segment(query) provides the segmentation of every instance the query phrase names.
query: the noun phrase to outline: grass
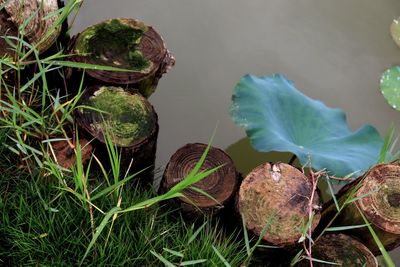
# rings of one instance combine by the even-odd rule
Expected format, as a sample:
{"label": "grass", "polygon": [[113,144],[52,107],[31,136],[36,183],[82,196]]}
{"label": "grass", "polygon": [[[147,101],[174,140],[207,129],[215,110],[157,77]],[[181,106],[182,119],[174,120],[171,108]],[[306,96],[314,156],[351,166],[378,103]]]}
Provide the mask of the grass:
{"label": "grass", "polygon": [[[116,220],[110,233],[111,226],[107,225],[105,231],[101,234],[92,250],[83,262],[81,261],[91,239],[91,227],[89,214],[73,196],[67,193],[62,193],[53,185],[43,183],[40,178],[34,179],[28,176],[8,177],[2,176],[0,182],[0,210],[1,214],[0,235],[0,259],[6,266],[35,265],[64,266],[68,265],[99,266],[103,265],[156,266],[161,265],[158,258],[154,254],[162,255],[165,259],[178,265],[184,261],[205,260],[200,266],[211,266],[212,261],[219,267],[220,259],[214,248],[233,266],[237,266],[245,257],[244,245],[236,241],[237,234],[224,234],[217,226],[210,222],[206,222],[200,226],[185,222],[182,217],[174,216],[174,211],[162,205],[123,214]],[[154,196],[151,192],[131,189],[123,192],[124,198],[122,206],[148,199]],[[105,209],[113,207],[113,201],[111,197],[101,201],[98,205]],[[97,225],[101,220],[102,216],[95,216]],[[175,255],[171,251],[179,252],[179,256]]]}

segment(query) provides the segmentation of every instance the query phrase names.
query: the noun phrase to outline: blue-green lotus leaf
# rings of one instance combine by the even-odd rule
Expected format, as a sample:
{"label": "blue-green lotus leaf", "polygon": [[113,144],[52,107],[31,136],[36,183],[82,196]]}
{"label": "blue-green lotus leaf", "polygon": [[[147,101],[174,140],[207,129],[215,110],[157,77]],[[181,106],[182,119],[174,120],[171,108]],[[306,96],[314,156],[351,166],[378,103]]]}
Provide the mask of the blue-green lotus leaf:
{"label": "blue-green lotus leaf", "polygon": [[322,102],[309,98],[296,89],[293,83],[283,75],[278,74],[270,76],[258,77],[250,75],[244,76],[235,87],[230,113],[232,118],[235,123],[245,129],[247,134],[256,150],[263,152],[276,151],[294,153],[303,165],[310,161],[312,167],[317,170],[326,169],[332,175],[343,177],[350,174],[359,175],[378,161],[379,156],[383,141],[376,129],[368,125],[355,132],[351,131],[346,122],[346,115],[342,110],[329,108]]}

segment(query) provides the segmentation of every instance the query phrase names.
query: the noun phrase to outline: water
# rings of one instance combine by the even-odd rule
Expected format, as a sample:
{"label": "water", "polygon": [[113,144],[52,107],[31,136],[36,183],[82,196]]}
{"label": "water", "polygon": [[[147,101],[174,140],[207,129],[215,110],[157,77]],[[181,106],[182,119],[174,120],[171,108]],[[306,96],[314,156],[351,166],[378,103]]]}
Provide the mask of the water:
{"label": "water", "polygon": [[347,112],[349,124],[354,130],[366,123],[373,124],[384,135],[392,123],[399,128],[400,124],[400,113],[391,108],[380,93],[379,84],[381,73],[386,69],[400,62],[400,50],[391,39],[389,30],[392,20],[400,15],[400,2],[396,0],[344,0],[330,1],[308,0],[253,0],[249,1],[229,0],[170,0],[166,1],[154,0],[139,1],[125,0],[114,1],[104,0],[86,0],[77,20],[74,32],[105,19],[117,17],[128,17],[140,19],[154,26],[163,36],[167,46],[176,57],[176,66],[160,81],[158,89],[150,99],[159,115],[160,130],[158,144],[157,164],[161,167],[178,148],[189,142],[207,142],[218,124],[214,145],[228,149],[241,170],[248,170],[262,162],[274,160],[270,156],[254,152],[244,138],[245,132],[233,124],[228,113],[232,92],[237,81],[246,73],[265,75],[279,72],[287,75],[303,93],[313,98],[320,99],[329,106],[342,108]]}

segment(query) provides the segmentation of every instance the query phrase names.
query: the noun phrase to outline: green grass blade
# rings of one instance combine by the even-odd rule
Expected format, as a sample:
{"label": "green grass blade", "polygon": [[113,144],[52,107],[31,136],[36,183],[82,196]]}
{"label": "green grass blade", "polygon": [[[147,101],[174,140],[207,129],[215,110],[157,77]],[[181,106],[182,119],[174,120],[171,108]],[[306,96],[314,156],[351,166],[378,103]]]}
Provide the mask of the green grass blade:
{"label": "green grass blade", "polygon": [[184,254],[180,252],[172,250],[167,248],[163,248],[163,250],[175,256],[182,258],[184,257]]}
{"label": "green grass blade", "polygon": [[364,221],[368,228],[372,236],[382,255],[382,256],[386,263],[387,267],[394,267],[396,266],[388,253],[380,240],[378,236],[373,229],[371,225],[361,210],[360,210],[357,205],[357,208]]}
{"label": "green grass blade", "polygon": [[325,231],[335,232],[336,231],[342,231],[355,229],[367,227],[369,225],[367,224],[363,224],[361,225],[356,225],[346,226],[332,227],[326,228]]}
{"label": "green grass blade", "polygon": [[156,257],[163,263],[164,263],[165,266],[170,267],[176,267],[175,265],[166,259],[161,255],[152,250],[150,252]]}
{"label": "green grass blade", "polygon": [[229,263],[222,255],[213,244],[212,247],[214,251],[219,258],[226,267],[231,267],[231,265]]}
{"label": "green grass blade", "polygon": [[330,180],[329,176],[325,176],[325,179],[328,186],[329,191],[334,202],[335,206],[338,212],[340,209],[340,208],[335,194]]}
{"label": "green grass blade", "polygon": [[194,241],[199,234],[204,228],[207,224],[207,222],[206,222],[198,228],[190,237],[188,240],[187,245],[188,245]]}
{"label": "green grass blade", "polygon": [[199,260],[195,260],[185,261],[180,263],[179,266],[187,266],[196,265],[198,264],[207,262],[207,259],[197,259]]}
{"label": "green grass blade", "polygon": [[83,257],[80,262],[80,265],[82,265],[84,260],[88,255],[91,249],[94,245],[97,240],[112,216],[117,213],[121,210],[119,207],[114,207],[108,212],[106,214],[100,224],[96,229],[95,233],[92,238],[89,244]]}

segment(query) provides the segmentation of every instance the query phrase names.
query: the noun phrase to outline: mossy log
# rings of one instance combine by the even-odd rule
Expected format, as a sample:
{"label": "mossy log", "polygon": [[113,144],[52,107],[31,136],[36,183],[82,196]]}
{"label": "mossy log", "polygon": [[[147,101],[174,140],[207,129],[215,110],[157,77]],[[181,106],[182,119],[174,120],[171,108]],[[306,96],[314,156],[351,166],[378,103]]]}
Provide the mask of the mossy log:
{"label": "mossy log", "polygon": [[119,86],[133,90],[138,90],[143,96],[148,97],[153,93],[161,76],[165,73],[174,65],[175,61],[173,57],[166,48],[165,44],[161,36],[150,26],[146,25],[142,22],[134,19],[118,18],[104,21],[89,27],[71,39],[70,48],[71,59],[78,62],[108,66],[129,70],[130,71],[108,71],[92,69],[85,72],[94,79],[94,83],[98,83]]}
{"label": "mossy log", "polygon": [[92,143],[95,148],[95,155],[104,162],[108,162],[109,158],[105,144],[107,133],[111,139],[113,144],[119,148],[121,152],[121,171],[124,172],[129,169],[131,174],[135,173],[144,169],[149,168],[142,176],[151,179],[150,175],[154,168],[157,138],[158,134],[158,117],[153,107],[144,97],[139,94],[132,94],[118,87],[102,86],[94,86],[86,89],[81,98],[80,103],[83,107],[76,110],[75,117],[77,124],[84,129],[90,134],[91,138],[95,138],[98,141]]}
{"label": "mossy log", "polygon": [[[220,168],[213,173],[192,186],[202,190],[211,196],[211,198],[191,189],[185,189],[183,193],[185,197],[175,200],[176,204],[182,207],[183,211],[190,214],[200,214],[211,215],[218,212],[232,200],[238,188],[238,174],[232,160],[223,150],[213,147],[211,147],[200,170],[206,170],[221,166]],[[163,193],[167,191],[186,177],[192,170],[195,165],[200,159],[207,146],[206,144],[196,143],[184,145],[173,154],[168,163],[164,172],[159,191]]]}
{"label": "mossy log", "polygon": [[[318,260],[334,263],[339,266],[354,267],[364,266],[367,267],[378,267],[378,263],[377,260],[368,248],[360,242],[353,238],[342,234],[329,234],[321,237],[312,249],[312,258]],[[323,263],[315,261],[313,263],[313,267],[329,267],[334,266],[333,264]],[[298,265],[300,267],[304,267],[309,266],[309,259],[301,261]]]}
{"label": "mossy log", "polygon": [[264,240],[277,246],[287,246],[296,244],[301,236],[301,230],[302,226],[306,225],[309,217],[310,207],[315,212],[311,225],[311,229],[314,229],[318,223],[320,218],[319,209],[314,209],[320,205],[319,194],[315,191],[311,207],[310,200],[313,190],[312,181],[300,171],[290,165],[283,163],[266,163],[257,167],[248,174],[241,184],[237,201],[237,207],[239,212],[245,220],[247,229],[259,236],[267,223],[270,223],[268,229],[263,237]]}
{"label": "mossy log", "polygon": [[[343,205],[349,197],[357,200],[349,204],[338,216],[333,222],[332,226],[345,226],[366,224],[360,213],[361,210],[387,250],[391,250],[400,245],[400,166],[392,164],[382,164],[374,167],[363,176],[343,187],[338,193],[336,197],[338,199],[339,205]],[[345,231],[348,233],[355,236],[363,242],[375,255],[379,255],[380,251],[367,227]],[[322,215],[323,217],[321,227],[324,227],[333,217],[337,211],[334,203],[332,201],[325,205]]]}

